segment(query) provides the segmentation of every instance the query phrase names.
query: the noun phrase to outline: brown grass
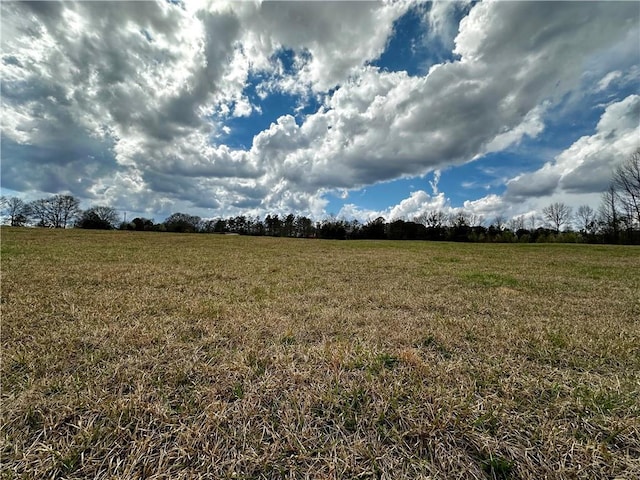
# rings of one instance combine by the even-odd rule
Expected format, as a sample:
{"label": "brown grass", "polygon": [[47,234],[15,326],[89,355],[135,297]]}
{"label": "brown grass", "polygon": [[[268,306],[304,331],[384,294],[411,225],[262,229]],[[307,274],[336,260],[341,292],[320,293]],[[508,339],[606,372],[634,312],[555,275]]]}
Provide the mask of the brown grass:
{"label": "brown grass", "polygon": [[2,228],[2,411],[0,441],[3,478],[246,478],[382,478],[522,478],[640,478],[640,251],[637,247],[545,245],[480,245],[408,242],[330,241],[120,232],[56,231]]}

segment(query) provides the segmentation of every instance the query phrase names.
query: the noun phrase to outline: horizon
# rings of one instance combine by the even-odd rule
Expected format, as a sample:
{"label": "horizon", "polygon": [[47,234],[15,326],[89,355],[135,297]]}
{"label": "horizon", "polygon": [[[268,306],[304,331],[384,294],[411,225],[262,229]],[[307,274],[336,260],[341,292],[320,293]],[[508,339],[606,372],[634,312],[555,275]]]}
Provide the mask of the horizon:
{"label": "horizon", "polygon": [[2,3],[2,194],[30,200],[66,192],[80,199],[83,207],[108,205],[132,218],[139,216],[161,221],[176,211],[211,218],[292,214],[316,218],[409,220],[431,209],[452,213],[462,209],[486,219],[536,214],[553,202],[596,207],[615,167],[640,147],[640,5],[636,2],[351,2],[329,3],[159,2]]}

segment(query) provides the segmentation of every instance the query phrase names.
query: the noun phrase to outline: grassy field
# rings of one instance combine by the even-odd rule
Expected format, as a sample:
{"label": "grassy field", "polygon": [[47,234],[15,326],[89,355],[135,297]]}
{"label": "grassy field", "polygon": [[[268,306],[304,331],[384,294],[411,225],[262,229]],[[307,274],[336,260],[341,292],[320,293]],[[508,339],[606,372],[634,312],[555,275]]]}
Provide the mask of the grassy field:
{"label": "grassy field", "polygon": [[375,241],[342,242],[228,236],[1,228],[2,408],[0,443],[2,478],[159,478],[468,479],[640,478],[640,251],[639,247],[572,245],[493,245]]}

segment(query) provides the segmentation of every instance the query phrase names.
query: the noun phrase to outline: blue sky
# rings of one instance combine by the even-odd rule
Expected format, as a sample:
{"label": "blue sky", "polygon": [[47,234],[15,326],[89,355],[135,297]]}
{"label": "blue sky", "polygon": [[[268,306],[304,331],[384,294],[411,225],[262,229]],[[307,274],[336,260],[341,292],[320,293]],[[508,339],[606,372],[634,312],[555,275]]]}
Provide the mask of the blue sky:
{"label": "blue sky", "polygon": [[364,220],[377,217],[410,219],[435,208],[451,214],[463,209],[486,219],[538,214],[549,203],[560,200],[574,207],[587,203],[595,209],[613,168],[640,145],[640,5],[636,2],[222,2],[2,3],[2,105],[1,192],[30,200],[57,193],[71,193],[81,199],[83,206],[105,205],[160,221],[178,210],[209,218],[241,214],[296,213],[320,219],[329,215]]}

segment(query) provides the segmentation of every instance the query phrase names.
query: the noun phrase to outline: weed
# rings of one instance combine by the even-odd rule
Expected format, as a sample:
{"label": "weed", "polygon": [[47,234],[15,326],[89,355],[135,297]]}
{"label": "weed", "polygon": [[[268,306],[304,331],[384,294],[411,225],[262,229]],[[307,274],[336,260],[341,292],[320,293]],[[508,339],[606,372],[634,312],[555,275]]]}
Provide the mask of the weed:
{"label": "weed", "polygon": [[285,335],[281,337],[280,342],[283,345],[294,345],[296,342],[296,340],[294,336],[289,334],[290,335]]}
{"label": "weed", "polygon": [[439,354],[445,359],[450,359],[452,356],[452,352],[447,348],[433,335],[429,335],[417,346],[422,347],[426,349],[435,351]]}
{"label": "weed", "polygon": [[242,382],[237,382],[233,387],[232,391],[234,399],[239,400],[243,399],[245,394],[244,390],[244,386]]}
{"label": "weed", "polygon": [[492,479],[503,480],[508,480],[513,469],[513,462],[504,458],[497,456],[493,456],[488,459],[482,460],[482,468]]}
{"label": "weed", "polygon": [[58,454],[57,457],[58,468],[63,476],[73,473],[80,465],[81,461],[81,456],[82,452],[78,449],[74,449],[65,455]]}
{"label": "weed", "polygon": [[497,435],[499,426],[499,420],[495,413],[492,411],[483,414],[474,421],[473,425],[478,428],[494,436]]}
{"label": "weed", "polygon": [[393,369],[399,364],[400,360],[399,358],[386,353],[382,353],[375,356],[372,362],[369,367],[370,372],[375,374],[380,373],[384,369]]}
{"label": "weed", "polygon": [[25,423],[30,429],[35,430],[42,428],[44,421],[44,417],[39,410],[35,409],[31,406],[29,406],[27,412],[25,416]]}
{"label": "weed", "polygon": [[363,388],[357,387],[355,389],[343,392],[340,398],[338,409],[338,416],[343,421],[345,429],[350,432],[355,432],[358,427],[359,420],[362,418],[364,408],[368,401],[367,393]]}

